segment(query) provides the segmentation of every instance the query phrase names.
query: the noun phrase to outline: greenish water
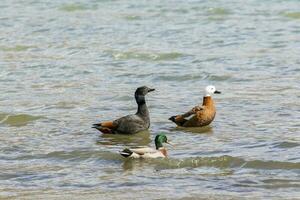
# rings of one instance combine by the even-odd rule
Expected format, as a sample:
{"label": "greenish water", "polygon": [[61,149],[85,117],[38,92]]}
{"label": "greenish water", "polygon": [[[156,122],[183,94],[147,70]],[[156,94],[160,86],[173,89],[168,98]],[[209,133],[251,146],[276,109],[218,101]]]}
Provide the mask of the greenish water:
{"label": "greenish water", "polygon": [[[138,0],[42,1],[11,1],[5,0],[0,2],[0,166],[0,199],[243,199],[300,199],[300,84],[300,31],[299,14],[300,2],[295,0],[249,1],[150,1]],[[149,130],[132,136],[114,135],[102,135],[91,128],[91,124],[103,120],[110,120],[134,112],[136,107],[133,95],[137,86],[146,85],[157,89],[146,97],[151,116],[151,126]],[[213,83],[223,94],[214,96],[217,109],[216,119],[209,127],[187,129],[177,128],[167,119],[172,115],[184,112],[201,102],[204,86]],[[169,148],[169,158],[153,160],[125,160],[117,152],[127,146],[154,145],[152,141],[158,132],[164,132],[175,146]]]}

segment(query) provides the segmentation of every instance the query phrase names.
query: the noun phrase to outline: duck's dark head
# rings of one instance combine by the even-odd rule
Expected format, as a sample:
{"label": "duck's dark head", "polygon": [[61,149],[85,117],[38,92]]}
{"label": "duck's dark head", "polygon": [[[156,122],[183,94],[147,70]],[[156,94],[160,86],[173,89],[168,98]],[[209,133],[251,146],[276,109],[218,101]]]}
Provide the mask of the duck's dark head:
{"label": "duck's dark head", "polygon": [[156,89],[148,88],[147,86],[143,86],[138,88],[137,88],[135,92],[135,95],[139,95],[144,96],[148,93],[153,91]]}
{"label": "duck's dark head", "polygon": [[143,86],[138,88],[137,88],[135,92],[135,98],[138,104],[142,104],[145,103],[145,95],[150,92],[154,91],[156,89],[148,88],[147,86]]}

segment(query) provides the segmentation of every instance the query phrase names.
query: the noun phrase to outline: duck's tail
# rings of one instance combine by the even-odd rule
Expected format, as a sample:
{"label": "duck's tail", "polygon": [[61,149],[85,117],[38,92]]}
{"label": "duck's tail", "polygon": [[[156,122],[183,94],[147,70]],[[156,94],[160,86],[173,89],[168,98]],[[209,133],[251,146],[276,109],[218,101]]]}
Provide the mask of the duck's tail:
{"label": "duck's tail", "polygon": [[178,116],[172,116],[168,119],[173,122],[179,126],[182,126],[187,120],[182,117],[181,115],[176,115]]}
{"label": "duck's tail", "polygon": [[168,119],[171,121],[175,123],[175,120],[176,116],[172,116]]}
{"label": "duck's tail", "polygon": [[120,153],[123,157],[127,157],[126,158],[131,156],[133,153],[130,149],[126,148],[122,151],[120,151]]}
{"label": "duck's tail", "polygon": [[104,122],[95,124],[93,124],[92,128],[94,128],[105,134],[111,134],[113,133],[113,129],[114,127],[113,122],[109,121],[108,122]]}

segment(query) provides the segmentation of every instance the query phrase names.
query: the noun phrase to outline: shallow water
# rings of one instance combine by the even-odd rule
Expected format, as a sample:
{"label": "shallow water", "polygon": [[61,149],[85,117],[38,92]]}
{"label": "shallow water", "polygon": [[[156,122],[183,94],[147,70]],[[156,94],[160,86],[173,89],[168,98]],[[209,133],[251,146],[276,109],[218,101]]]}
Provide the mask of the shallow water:
{"label": "shallow water", "polygon": [[[299,1],[257,1],[159,1],[129,0],[57,1],[11,1],[5,0],[0,2],[0,91],[0,198],[49,199],[124,199],[179,199],[183,198],[194,199],[300,199],[300,91],[300,28]],[[151,114],[151,129],[133,136],[111,135],[101,135],[90,126],[100,120],[108,120],[135,112],[136,106],[133,97],[134,90],[141,84],[156,88],[155,92],[148,95],[147,100]],[[194,129],[175,128],[174,124],[167,120],[169,116],[183,112],[202,102],[203,88],[208,84],[214,84],[223,94],[214,96],[217,109],[216,119],[209,127]],[[124,160],[117,152],[126,146],[137,145],[151,145],[155,135],[163,131],[176,146],[169,148],[170,159],[146,160]]]}

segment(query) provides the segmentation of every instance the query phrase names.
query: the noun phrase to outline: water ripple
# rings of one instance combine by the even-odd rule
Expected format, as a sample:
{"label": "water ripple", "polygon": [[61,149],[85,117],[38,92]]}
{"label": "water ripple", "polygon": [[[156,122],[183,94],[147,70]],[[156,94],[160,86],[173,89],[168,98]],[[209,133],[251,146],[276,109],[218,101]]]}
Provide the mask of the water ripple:
{"label": "water ripple", "polygon": [[183,54],[175,52],[167,53],[161,53],[149,52],[131,51],[124,52],[110,51],[106,51],[109,53],[117,60],[122,60],[135,59],[145,61],[160,61],[175,60],[179,58],[184,56]]}
{"label": "water ripple", "polygon": [[0,113],[0,124],[4,124],[12,126],[24,126],[28,124],[39,119],[45,118],[42,116],[34,116],[26,114],[13,114],[15,115]]}

